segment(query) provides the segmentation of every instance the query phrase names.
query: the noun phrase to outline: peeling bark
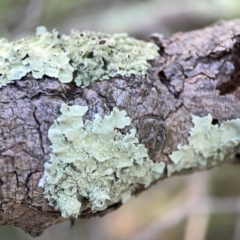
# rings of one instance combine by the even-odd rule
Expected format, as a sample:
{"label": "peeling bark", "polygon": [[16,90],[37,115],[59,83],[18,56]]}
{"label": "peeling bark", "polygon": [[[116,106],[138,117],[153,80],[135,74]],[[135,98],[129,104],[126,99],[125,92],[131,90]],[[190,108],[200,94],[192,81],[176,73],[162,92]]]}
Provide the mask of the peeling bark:
{"label": "peeling bark", "polygon": [[[74,83],[62,84],[56,79],[46,77],[36,80],[30,74],[19,80],[15,81],[0,89],[0,225],[14,225],[20,227],[33,236],[39,236],[48,226],[64,221],[59,212],[48,205],[42,193],[44,189],[38,188],[38,182],[42,175],[44,162],[48,160],[51,151],[50,144],[47,134],[49,128],[60,114],[61,103],[87,105],[89,109],[84,119],[92,120],[97,112],[100,116],[109,114],[113,107],[124,109],[132,120],[132,124],[121,132],[126,133],[132,128],[136,128],[138,140],[148,148],[150,158],[155,161],[171,162],[168,155],[177,149],[177,144],[186,145],[191,124],[191,115],[206,116],[209,112],[213,117],[213,124],[219,124],[228,119],[240,118],[240,83],[239,79],[240,63],[240,20],[226,22],[220,22],[205,29],[184,33],[178,33],[168,38],[161,35],[155,35],[150,39],[160,46],[160,56],[153,61],[146,77],[133,76],[129,77],[117,77],[104,81],[96,81],[86,88],[77,88]],[[112,206],[103,212],[96,213],[95,215],[103,215],[119,207],[120,203]],[[88,218],[94,215],[90,209],[81,214],[80,218]],[[142,185],[133,190],[135,194],[143,190]],[[239,156],[236,156],[236,164],[239,160]]]}

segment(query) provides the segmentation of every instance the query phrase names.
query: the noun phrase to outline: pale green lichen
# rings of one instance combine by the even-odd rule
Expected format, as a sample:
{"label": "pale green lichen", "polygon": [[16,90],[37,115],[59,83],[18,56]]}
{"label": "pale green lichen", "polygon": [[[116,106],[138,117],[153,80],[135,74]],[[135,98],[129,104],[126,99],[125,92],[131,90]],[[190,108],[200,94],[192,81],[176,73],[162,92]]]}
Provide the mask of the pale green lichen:
{"label": "pale green lichen", "polygon": [[185,169],[197,169],[202,170],[218,165],[222,162],[233,159],[236,154],[240,152],[240,119],[236,119],[223,122],[220,126],[216,125],[212,125],[212,117],[209,113],[208,116],[202,117],[193,116],[192,122],[194,123],[194,127],[190,130],[190,136],[188,139],[189,145],[182,146],[178,146],[178,151],[174,151],[169,157],[174,163],[167,166],[169,177],[172,173],[181,171]]}
{"label": "pale green lichen", "polygon": [[152,43],[147,43],[130,37],[125,33],[111,35],[102,33],[88,32],[79,33],[77,30],[73,30],[70,36],[62,36],[62,44],[63,48],[69,55],[73,61],[72,65],[77,71],[77,76],[75,81],[78,86],[88,86],[92,81],[99,80],[108,79],[117,75],[128,76],[132,74],[139,75],[145,75],[147,70],[151,66],[146,60],[154,59],[158,54],[158,47]]}
{"label": "pale green lichen", "polygon": [[150,66],[147,60],[152,60],[158,56],[158,47],[153,43],[147,43],[130,37],[126,34],[112,34],[114,35],[86,31],[82,32],[75,30],[71,32],[70,36],[64,35],[59,36],[58,32],[55,29],[51,34],[43,27],[38,27],[36,36],[26,38],[13,42],[9,42],[5,39],[0,39],[0,87],[5,85],[11,81],[20,79],[28,73],[31,72],[34,78],[41,78],[45,75],[57,78],[64,83],[70,82],[74,80],[77,86],[85,87],[89,85],[92,81],[108,79],[117,75],[128,76],[132,74],[139,75],[145,75],[147,70]]}
{"label": "pale green lichen", "polygon": [[137,130],[133,129],[128,134],[122,135],[118,129],[122,129],[131,123],[131,119],[126,116],[126,112],[114,108],[110,115],[102,118],[96,113],[94,121],[87,120],[84,124],[82,118],[87,111],[89,107],[76,105],[70,106],[63,104],[61,108],[62,114],[49,129],[49,138],[51,142],[52,153],[49,162],[45,163],[45,170],[44,175],[39,184],[44,187],[44,196],[49,199],[49,204],[61,211],[63,217],[76,217],[85,209],[90,207],[93,212],[105,210],[110,205],[122,201],[122,203],[126,202],[131,196],[131,189],[138,184],[148,187],[151,183],[160,177],[164,170],[164,163],[155,163],[149,159],[147,151],[144,145],[140,144],[135,136]]}
{"label": "pale green lichen", "polygon": [[0,86],[3,86],[10,82],[10,81],[20,79],[28,73],[31,72],[34,78],[40,78],[44,75],[57,78],[62,82],[68,82],[72,81],[72,77],[74,69],[69,62],[69,58],[57,44],[59,44],[58,33],[54,30],[52,34],[48,32],[43,28],[38,28],[37,35],[38,36],[25,38],[14,42],[9,42],[5,39],[0,39]]}

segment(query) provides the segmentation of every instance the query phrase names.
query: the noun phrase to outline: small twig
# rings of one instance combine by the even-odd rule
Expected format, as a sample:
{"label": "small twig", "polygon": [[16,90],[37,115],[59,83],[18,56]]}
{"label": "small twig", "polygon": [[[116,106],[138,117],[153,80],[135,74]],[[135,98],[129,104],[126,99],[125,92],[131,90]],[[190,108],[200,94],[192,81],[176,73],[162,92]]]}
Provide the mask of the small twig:
{"label": "small twig", "polygon": [[[187,225],[185,229],[185,233],[184,240],[193,240],[191,239],[200,240],[204,240],[207,228],[208,220],[208,214],[204,214],[200,216],[193,215],[189,216],[188,220],[187,221]],[[191,195],[196,197],[201,198],[207,195],[208,185],[208,174],[204,172],[204,173],[193,175],[189,178],[189,186],[194,190],[189,192],[193,194],[194,195]],[[196,232],[198,233],[196,236]]]}
{"label": "small twig", "polygon": [[235,226],[234,232],[233,239],[234,240],[239,240],[240,238],[240,218],[239,215],[236,221]]}

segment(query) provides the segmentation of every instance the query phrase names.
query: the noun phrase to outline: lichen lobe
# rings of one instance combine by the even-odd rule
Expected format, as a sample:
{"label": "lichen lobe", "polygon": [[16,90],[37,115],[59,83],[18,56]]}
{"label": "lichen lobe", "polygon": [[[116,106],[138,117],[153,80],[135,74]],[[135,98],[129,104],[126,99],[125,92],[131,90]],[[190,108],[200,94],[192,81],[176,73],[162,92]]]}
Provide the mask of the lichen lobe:
{"label": "lichen lobe", "polygon": [[234,159],[236,154],[240,153],[240,119],[236,119],[225,121],[219,126],[212,124],[212,117],[209,113],[207,116],[203,117],[193,116],[192,121],[194,125],[190,132],[190,136],[188,139],[190,145],[178,146],[178,150],[169,155],[170,158],[174,163],[167,166],[168,172],[168,176],[175,172],[179,172],[185,169],[195,169],[202,170],[213,167],[227,160]]}
{"label": "lichen lobe", "polygon": [[126,112],[114,108],[110,115],[102,118],[97,113],[93,121],[88,120],[83,122],[82,118],[88,110],[88,107],[75,105],[71,106],[63,104],[61,108],[62,115],[58,117],[54,124],[49,128],[49,138],[51,142],[52,153],[49,162],[45,162],[45,171],[39,185],[44,187],[44,195],[49,200],[49,204],[61,211],[63,217],[77,217],[84,209],[91,208],[92,212],[103,211],[109,206],[115,203],[120,202],[125,203],[131,196],[131,188],[137,184],[141,184],[145,187],[160,177],[164,170],[164,163],[155,163],[149,159],[147,151],[144,145],[140,144],[135,136],[137,131],[133,129],[125,135],[121,134],[118,129],[122,129],[130,124],[131,119],[126,116]]}

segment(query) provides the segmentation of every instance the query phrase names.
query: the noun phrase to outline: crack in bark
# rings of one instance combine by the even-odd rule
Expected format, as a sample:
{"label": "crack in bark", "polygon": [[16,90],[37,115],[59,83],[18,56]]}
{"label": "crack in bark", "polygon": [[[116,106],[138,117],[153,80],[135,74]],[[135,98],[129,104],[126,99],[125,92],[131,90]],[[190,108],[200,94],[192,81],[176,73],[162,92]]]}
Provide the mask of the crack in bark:
{"label": "crack in bark", "polygon": [[37,108],[36,106],[33,112],[33,116],[38,126],[37,128],[40,140],[40,145],[42,152],[43,156],[45,153],[43,145],[42,133],[40,129],[41,129],[41,124],[37,118],[36,114]]}

